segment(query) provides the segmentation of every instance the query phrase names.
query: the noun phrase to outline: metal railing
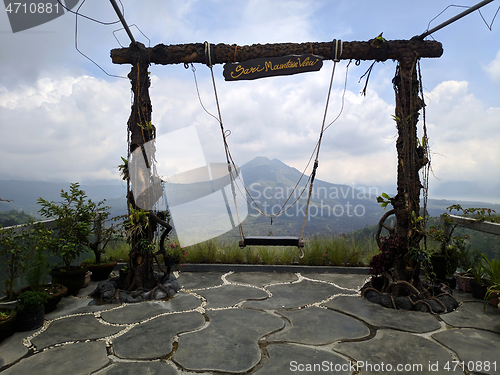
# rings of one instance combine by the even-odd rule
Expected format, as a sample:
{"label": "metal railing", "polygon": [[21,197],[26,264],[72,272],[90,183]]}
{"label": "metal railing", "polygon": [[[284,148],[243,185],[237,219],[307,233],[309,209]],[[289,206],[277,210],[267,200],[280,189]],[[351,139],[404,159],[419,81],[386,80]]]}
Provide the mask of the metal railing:
{"label": "metal railing", "polygon": [[51,219],[49,220],[39,221],[32,224],[26,225],[28,224],[23,224],[0,228],[3,230],[12,230],[14,234],[21,234],[23,230],[30,230],[34,229],[36,225],[40,223],[44,224],[45,228],[48,229],[56,229],[56,221],[55,219]]}

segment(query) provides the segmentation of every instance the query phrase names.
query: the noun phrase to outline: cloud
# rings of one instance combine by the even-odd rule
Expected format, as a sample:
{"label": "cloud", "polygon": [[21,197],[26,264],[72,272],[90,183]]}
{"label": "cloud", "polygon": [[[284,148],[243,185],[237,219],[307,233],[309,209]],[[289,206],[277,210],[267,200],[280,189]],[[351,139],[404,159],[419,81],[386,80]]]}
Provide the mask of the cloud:
{"label": "cloud", "polygon": [[116,166],[120,163],[119,155],[126,155],[126,123],[128,115],[126,108],[130,108],[129,90],[123,82],[109,83],[88,76],[76,77],[67,76],[58,80],[43,79],[38,81],[31,87],[23,85],[9,91],[4,87],[0,87],[0,116],[4,125],[0,142],[2,173],[19,176],[20,178],[38,180],[62,180],[105,179],[117,176]]}
{"label": "cloud", "polygon": [[500,50],[499,50],[496,55],[495,59],[492,61],[487,65],[483,67],[489,75],[492,80],[496,82],[500,82]]}
{"label": "cloud", "polygon": [[500,107],[494,107],[485,109],[481,102],[472,94],[468,93],[468,84],[464,81],[446,81],[438,85],[427,95],[431,99],[427,111],[427,121],[431,150],[434,154],[433,161],[433,170],[437,177],[445,181],[454,181],[469,180],[496,183],[500,182],[500,152],[498,145],[500,138],[500,130],[498,126],[500,122]]}

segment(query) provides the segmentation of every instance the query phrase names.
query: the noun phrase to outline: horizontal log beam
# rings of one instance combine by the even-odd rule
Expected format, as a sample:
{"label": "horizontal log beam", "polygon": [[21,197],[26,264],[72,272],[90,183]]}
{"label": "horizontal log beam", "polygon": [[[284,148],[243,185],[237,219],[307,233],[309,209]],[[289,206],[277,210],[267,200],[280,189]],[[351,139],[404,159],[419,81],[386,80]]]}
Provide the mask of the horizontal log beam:
{"label": "horizontal log beam", "polygon": [[449,215],[449,217],[453,219],[454,223],[460,226],[475,230],[496,235],[500,235],[500,224],[492,222],[484,221],[478,221],[474,219],[455,215]]}
{"label": "horizontal log beam", "polygon": [[[415,55],[424,58],[436,58],[441,56],[443,52],[442,44],[436,41],[408,40],[397,40],[385,41],[377,38],[364,42],[344,42],[342,54],[340,58],[344,60],[372,60],[381,61],[390,60],[413,59]],[[243,46],[220,44],[214,45],[214,55],[212,59],[212,64],[221,64],[235,62],[240,62],[263,57],[269,58],[310,53],[321,56],[326,60],[333,60],[332,53],[332,42],[308,42],[306,43],[285,43]],[[138,43],[140,49],[150,63],[165,65],[184,63],[205,63],[205,43],[170,45],[159,44],[149,49]],[[116,64],[130,64],[137,60],[137,48],[129,48],[111,49],[112,62]]]}

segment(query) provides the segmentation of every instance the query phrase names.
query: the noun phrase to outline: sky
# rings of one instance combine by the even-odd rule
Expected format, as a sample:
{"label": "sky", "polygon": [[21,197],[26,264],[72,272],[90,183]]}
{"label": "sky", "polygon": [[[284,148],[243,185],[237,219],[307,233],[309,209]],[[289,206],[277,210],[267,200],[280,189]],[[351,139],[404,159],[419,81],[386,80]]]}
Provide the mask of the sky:
{"label": "sky", "polygon": [[[69,13],[54,20],[28,30],[12,33],[6,11],[1,10],[0,18],[0,178],[39,181],[87,182],[119,179],[117,167],[127,152],[126,123],[129,115],[132,95],[127,75],[131,66],[111,64],[110,50],[131,43],[120,24],[105,25],[81,18]],[[162,0],[135,1],[122,0],[125,18],[137,40],[148,46],[203,42],[245,45],[290,42],[325,42],[337,39],[348,41],[367,41],[381,34],[386,40],[409,39],[464,11],[444,1],[292,0],[188,0],[184,1]],[[430,198],[452,198],[500,203],[500,14],[490,30],[477,11],[427,37],[443,43],[443,57],[421,60],[427,126],[432,155],[432,172],[430,180]],[[276,158],[301,171],[305,168],[317,142],[325,107],[333,61],[325,61],[320,71],[251,81],[225,82],[220,64],[213,67],[224,126],[231,131],[228,141],[235,163],[242,165],[257,156]],[[327,125],[343,110],[338,120],[325,132],[320,153],[317,178],[328,182],[358,186],[396,187],[396,144],[397,128],[393,118],[395,103],[392,81],[397,62],[389,61],[376,63],[371,74],[366,95],[360,95],[366,80],[360,79],[372,62],[364,61],[358,65],[342,59],[336,66],[327,119]],[[179,65],[152,65],[150,91],[159,149],[170,150],[168,133],[195,125],[207,162],[224,162],[223,144],[217,121],[205,112],[199,102],[192,70]],[[217,114],[209,67],[197,63],[195,69],[201,100],[209,113]],[[78,2],[82,14],[104,22],[116,21],[117,17],[108,1],[87,0]],[[490,25],[500,5],[500,0],[496,0],[480,9],[484,18]],[[192,150],[173,148],[178,156],[188,158]],[[98,64],[100,69],[75,49],[75,28],[79,49]],[[478,1],[464,0],[458,5],[471,6]],[[422,136],[422,120],[418,132]]]}

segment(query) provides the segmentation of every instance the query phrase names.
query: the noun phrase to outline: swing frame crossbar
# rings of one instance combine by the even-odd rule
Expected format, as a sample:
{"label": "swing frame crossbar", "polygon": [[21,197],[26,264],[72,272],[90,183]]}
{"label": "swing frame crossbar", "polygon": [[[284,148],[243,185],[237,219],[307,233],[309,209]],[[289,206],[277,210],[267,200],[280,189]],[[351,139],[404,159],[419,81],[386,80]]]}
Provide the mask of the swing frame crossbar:
{"label": "swing frame crossbar", "polygon": [[291,246],[300,248],[304,248],[304,241],[301,241],[299,237],[291,236],[249,236],[239,241],[239,245],[242,249],[247,246]]}

